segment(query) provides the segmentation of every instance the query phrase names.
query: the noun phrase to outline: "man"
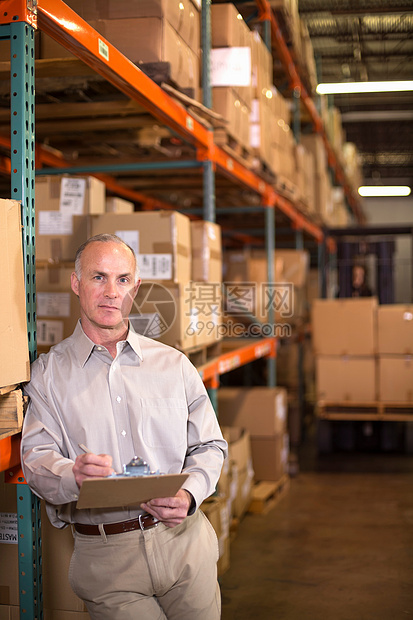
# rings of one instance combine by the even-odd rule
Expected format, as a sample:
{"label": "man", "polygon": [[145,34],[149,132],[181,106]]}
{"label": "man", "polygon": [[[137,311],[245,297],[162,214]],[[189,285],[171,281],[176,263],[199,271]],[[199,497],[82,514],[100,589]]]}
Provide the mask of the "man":
{"label": "man", "polygon": [[[92,618],[102,620],[154,620],[167,618],[177,620],[214,620],[220,617],[220,597],[216,574],[218,547],[213,529],[198,507],[215,489],[227,448],[205,389],[197,371],[183,353],[135,333],[127,320],[140,283],[134,251],[115,235],[99,235],[90,239],[78,249],[71,285],[80,302],[80,320],[73,334],[33,362],[30,382],[25,389],[30,399],[22,435],[22,466],[26,480],[34,492],[45,500],[50,521],[59,529],[73,523],[75,546],[68,578],[76,594],[83,599]],[[76,506],[80,488],[85,478],[107,476],[122,469],[136,455],[142,457],[152,469],[167,473],[188,472],[189,476],[175,497],[154,498],[140,507],[78,510]],[[90,451],[81,452],[80,443]]]}

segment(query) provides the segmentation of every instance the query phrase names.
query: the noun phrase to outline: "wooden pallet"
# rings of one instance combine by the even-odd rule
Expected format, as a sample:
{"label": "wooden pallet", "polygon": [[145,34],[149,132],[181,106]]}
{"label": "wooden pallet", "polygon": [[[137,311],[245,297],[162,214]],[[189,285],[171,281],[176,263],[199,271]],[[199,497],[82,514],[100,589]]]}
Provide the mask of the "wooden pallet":
{"label": "wooden pallet", "polygon": [[256,514],[267,514],[271,509],[275,507],[288,491],[290,482],[289,476],[286,473],[278,482],[266,481],[262,481],[257,483],[252,490],[252,497],[248,512]]}
{"label": "wooden pallet", "polygon": [[377,401],[360,403],[356,402],[348,402],[344,401],[338,402],[322,401],[318,401],[316,407],[317,417],[324,419],[334,420],[387,421],[413,421],[413,403],[385,403]]}
{"label": "wooden pallet", "polygon": [[214,140],[215,144],[223,149],[227,154],[245,167],[249,169],[252,167],[253,159],[252,155],[249,149],[239,143],[235,137],[229,134],[227,130],[222,128],[214,129]]}
{"label": "wooden pallet", "polygon": [[22,427],[25,402],[21,389],[14,389],[5,393],[4,392],[5,388],[2,388],[3,393],[0,397],[0,438],[4,438],[20,432]]}
{"label": "wooden pallet", "polygon": [[282,195],[293,202],[297,202],[299,198],[299,189],[296,184],[286,177],[281,175],[277,175],[275,185],[276,190]]}

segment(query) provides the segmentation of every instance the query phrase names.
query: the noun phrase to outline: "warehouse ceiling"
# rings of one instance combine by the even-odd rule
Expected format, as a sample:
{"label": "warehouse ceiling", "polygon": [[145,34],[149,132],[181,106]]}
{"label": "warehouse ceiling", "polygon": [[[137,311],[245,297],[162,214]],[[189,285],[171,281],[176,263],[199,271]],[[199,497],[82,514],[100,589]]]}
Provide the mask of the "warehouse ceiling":
{"label": "warehouse ceiling", "polygon": [[[319,81],[326,82],[400,80],[413,80],[413,1],[378,0],[299,0],[299,14],[309,31],[319,72]],[[413,93],[394,93],[396,94],[335,95],[332,103],[340,109],[347,141],[355,143],[360,151],[366,184],[388,182],[413,184]]]}

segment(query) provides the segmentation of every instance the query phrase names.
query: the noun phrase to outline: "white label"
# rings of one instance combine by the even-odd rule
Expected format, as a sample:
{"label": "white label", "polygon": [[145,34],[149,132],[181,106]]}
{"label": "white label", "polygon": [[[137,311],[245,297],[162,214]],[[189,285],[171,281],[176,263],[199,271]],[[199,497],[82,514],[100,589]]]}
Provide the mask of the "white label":
{"label": "white label", "polygon": [[108,46],[105,42],[100,39],[98,39],[98,51],[101,56],[107,61],[109,61],[109,50]]}
{"label": "white label", "polygon": [[18,544],[18,534],[17,517],[17,513],[6,513],[0,512],[0,543],[7,544]]}
{"label": "white label", "polygon": [[39,222],[38,235],[73,235],[73,219],[71,214],[64,213],[57,211],[39,211]]}
{"label": "white label", "polygon": [[63,340],[63,321],[59,321],[37,320],[37,342],[39,345],[50,346],[57,344]]}
{"label": "white label", "polygon": [[207,232],[208,238],[214,241],[215,239],[216,241],[216,235],[214,226],[210,225],[207,224]]}
{"label": "white label", "polygon": [[277,416],[281,421],[285,421],[287,417],[287,413],[286,408],[284,404],[284,398],[282,394],[278,394],[276,397],[276,408]]}
{"label": "white label", "polygon": [[37,314],[40,317],[50,316],[59,317],[70,317],[70,300],[71,294],[62,292],[60,293],[44,293],[38,292],[36,296]]}
{"label": "white label", "polygon": [[148,279],[161,280],[168,280],[172,279],[173,267],[173,258],[171,254],[138,254],[137,258],[142,280]]}
{"label": "white label", "polygon": [[211,50],[211,86],[215,87],[220,86],[251,86],[251,51],[249,47],[231,47],[229,48],[217,48]]}
{"label": "white label", "polygon": [[63,177],[61,182],[60,203],[60,212],[73,215],[82,215],[84,212],[84,207],[86,188],[86,179],[82,178],[75,178]]}
{"label": "white label", "polygon": [[139,252],[139,230],[122,230],[120,231],[116,231],[115,234],[120,237],[123,241],[133,249],[137,256]]}

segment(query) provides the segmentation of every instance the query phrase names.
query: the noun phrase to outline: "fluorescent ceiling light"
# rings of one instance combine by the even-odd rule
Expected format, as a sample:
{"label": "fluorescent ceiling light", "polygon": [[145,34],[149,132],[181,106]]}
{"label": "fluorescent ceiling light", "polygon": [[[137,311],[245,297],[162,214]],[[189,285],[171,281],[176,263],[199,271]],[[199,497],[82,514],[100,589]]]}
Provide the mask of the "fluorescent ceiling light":
{"label": "fluorescent ceiling light", "polygon": [[358,188],[358,192],[361,196],[366,197],[377,197],[392,196],[390,197],[399,196],[409,196],[411,192],[411,188],[407,186],[362,186]]}
{"label": "fluorescent ceiling light", "polygon": [[323,95],[334,94],[361,93],[386,92],[413,91],[413,80],[409,81],[392,81],[370,82],[353,82],[331,83],[321,83],[317,85],[316,92]]}

